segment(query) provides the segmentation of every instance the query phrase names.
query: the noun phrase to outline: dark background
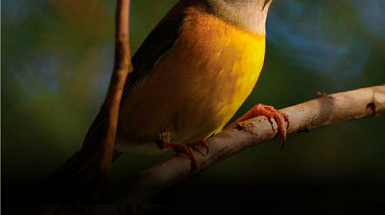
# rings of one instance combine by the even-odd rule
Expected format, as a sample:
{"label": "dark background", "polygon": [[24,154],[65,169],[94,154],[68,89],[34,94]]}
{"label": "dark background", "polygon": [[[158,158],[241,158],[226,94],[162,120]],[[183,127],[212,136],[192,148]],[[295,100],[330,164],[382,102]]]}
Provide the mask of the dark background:
{"label": "dark background", "polygon": [[[5,0],[2,4],[2,77],[1,81],[2,159],[2,188],[17,188],[28,187],[55,169],[81,147],[82,141],[104,98],[112,69],[114,42],[114,19],[115,1],[101,0],[21,0],[17,1]],[[208,201],[266,201],[276,202],[337,201],[384,202],[383,189],[385,177],[385,151],[384,116],[335,124],[315,129],[308,133],[289,136],[284,150],[280,152],[280,139],[244,151],[214,166],[202,174],[199,180],[186,179],[164,194],[158,201],[169,200],[177,202],[184,200],[176,197],[184,193],[192,193],[190,197],[199,195]],[[331,93],[385,83],[385,0],[348,0],[342,1],[308,0],[278,0],[272,3],[267,23],[267,49],[265,65],[257,86],[236,117],[240,115],[259,102],[280,108],[296,104],[316,97],[316,91]],[[131,33],[132,51],[136,50],[147,34],[176,1],[172,0],[133,0],[131,12]],[[133,154],[125,156],[112,170],[111,184],[116,187],[126,186],[139,172],[172,155],[172,151],[159,155]]]}

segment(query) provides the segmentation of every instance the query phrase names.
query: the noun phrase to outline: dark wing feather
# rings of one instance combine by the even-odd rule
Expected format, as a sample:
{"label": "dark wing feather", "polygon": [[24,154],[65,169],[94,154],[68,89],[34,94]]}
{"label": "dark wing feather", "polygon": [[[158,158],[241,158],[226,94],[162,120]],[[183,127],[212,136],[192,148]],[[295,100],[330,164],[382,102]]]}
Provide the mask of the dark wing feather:
{"label": "dark wing feather", "polygon": [[[144,76],[149,74],[153,67],[171,48],[179,36],[179,30],[185,18],[185,9],[196,2],[193,0],[180,0],[166,16],[152,31],[132,58],[132,63],[134,70],[127,78],[124,88],[123,95],[123,99],[131,90]],[[47,187],[49,191],[54,186],[64,188],[73,185],[81,185],[77,188],[80,188],[91,181],[98,167],[98,158],[100,151],[101,141],[105,123],[105,117],[100,111],[99,113],[91,126],[85,138],[84,143],[81,149],[51,174],[37,184],[36,188]],[[123,154],[115,151],[113,157],[113,162]],[[65,192],[69,191],[64,189]]]}
{"label": "dark wing feather", "polygon": [[[137,83],[146,75],[150,72],[153,66],[172,46],[177,39],[179,34],[179,28],[183,20],[183,15],[173,16],[173,19],[167,19],[167,21],[162,20],[150,33],[139,48],[138,50],[132,58],[132,64],[134,69],[132,73],[130,73],[125,84],[122,97],[124,98]],[[95,148],[95,142],[91,139],[100,139],[103,125],[105,120],[105,118],[100,111],[90,128],[85,138],[82,149],[78,156],[80,160],[83,153],[89,153],[89,147]]]}
{"label": "dark wing feather", "polygon": [[[79,185],[88,183],[92,178],[97,168],[98,162],[97,158],[99,154],[105,118],[100,111],[90,128],[85,138],[84,143],[80,151],[79,151],[69,159],[50,175],[38,183],[37,187],[45,186],[49,187],[54,186]],[[136,53],[132,58],[132,62],[134,70],[127,78],[123,93],[123,97],[127,95],[130,91],[144,76],[149,74],[154,64],[171,48],[178,37],[179,33],[179,28],[183,20],[183,16],[173,16],[173,19],[167,19],[167,21],[161,21],[154,29],[145,40]],[[113,162],[123,154],[119,152],[114,152]]]}

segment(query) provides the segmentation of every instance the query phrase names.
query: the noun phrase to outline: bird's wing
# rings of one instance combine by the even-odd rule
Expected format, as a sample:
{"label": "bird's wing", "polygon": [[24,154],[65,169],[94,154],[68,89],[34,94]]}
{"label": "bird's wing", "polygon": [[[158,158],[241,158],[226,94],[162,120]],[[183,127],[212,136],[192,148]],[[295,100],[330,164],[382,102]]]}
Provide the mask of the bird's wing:
{"label": "bird's wing", "polygon": [[[164,54],[171,48],[178,37],[180,25],[182,24],[184,16],[180,14],[168,18],[167,20],[163,20],[153,29],[132,58],[133,72],[128,75],[124,88],[122,97],[124,98],[137,83],[146,75],[151,71],[151,69]],[[102,128],[105,121],[105,117],[102,112],[99,112],[85,137],[81,152],[79,154],[80,158],[83,150],[90,147],[95,148],[95,141],[99,143],[101,138]]]}
{"label": "bird's wing", "polygon": [[[127,78],[123,92],[123,99],[142,78],[150,73],[151,69],[171,48],[179,36],[179,30],[185,18],[184,9],[187,5],[192,4],[192,0],[183,0],[178,3],[152,31],[145,40],[132,58],[132,63],[134,70]],[[106,120],[104,115],[100,111],[86,135],[82,148],[50,175],[41,181],[37,186],[56,186],[87,183],[91,180],[96,170],[98,162],[97,158],[99,154],[103,129]],[[113,161],[120,157],[121,153],[117,152],[114,152]]]}

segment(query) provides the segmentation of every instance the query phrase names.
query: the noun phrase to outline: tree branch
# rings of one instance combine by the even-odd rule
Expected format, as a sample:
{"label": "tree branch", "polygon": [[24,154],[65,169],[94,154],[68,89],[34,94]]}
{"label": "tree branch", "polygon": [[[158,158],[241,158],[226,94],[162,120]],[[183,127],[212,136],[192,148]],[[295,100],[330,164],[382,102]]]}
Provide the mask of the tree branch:
{"label": "tree branch", "polygon": [[[332,123],[356,119],[373,116],[385,115],[385,85],[380,85],[351,91],[321,96],[318,98],[293,106],[279,110],[289,115],[290,125],[288,129],[288,135],[310,130],[310,129]],[[276,136],[277,124],[273,122],[274,132],[266,117],[258,117],[244,122],[237,128],[226,130],[212,138],[206,140],[210,147],[210,154],[206,156],[199,152],[194,153],[202,170],[203,171],[222,160],[234,154],[251,147],[275,138]],[[197,172],[190,172],[190,161],[187,157],[176,155],[171,158],[156,165],[148,170],[141,172],[139,177],[119,200],[122,203],[144,203],[149,202],[169,186],[184,178],[189,177]]]}
{"label": "tree branch", "polygon": [[107,121],[102,140],[102,145],[100,157],[99,169],[97,176],[98,184],[103,185],[106,183],[110,168],[111,167],[112,157],[115,142],[119,113],[119,109],[123,90],[126,79],[129,73],[132,69],[130,58],[131,58],[129,42],[129,12],[130,0],[117,0],[116,10],[115,57],[113,71],[106,99],[102,108],[103,113],[106,114]]}

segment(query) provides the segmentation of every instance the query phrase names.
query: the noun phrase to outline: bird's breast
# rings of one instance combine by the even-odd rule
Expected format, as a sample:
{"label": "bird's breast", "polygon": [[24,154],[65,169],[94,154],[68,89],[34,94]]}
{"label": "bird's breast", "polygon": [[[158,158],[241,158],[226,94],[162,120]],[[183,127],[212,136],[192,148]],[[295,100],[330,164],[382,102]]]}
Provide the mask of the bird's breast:
{"label": "bird's breast", "polygon": [[158,137],[160,132],[170,132],[173,143],[185,143],[204,139],[223,127],[235,113],[251,92],[257,81],[264,61],[265,45],[265,37],[261,35],[256,35],[233,26],[209,14],[202,14],[191,9],[187,14],[180,31],[180,35],[170,50],[158,60],[148,75],[142,78],[126,97],[123,101],[122,107],[120,127],[124,132],[128,142],[154,142]]}

